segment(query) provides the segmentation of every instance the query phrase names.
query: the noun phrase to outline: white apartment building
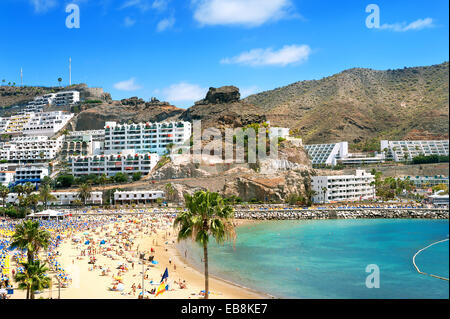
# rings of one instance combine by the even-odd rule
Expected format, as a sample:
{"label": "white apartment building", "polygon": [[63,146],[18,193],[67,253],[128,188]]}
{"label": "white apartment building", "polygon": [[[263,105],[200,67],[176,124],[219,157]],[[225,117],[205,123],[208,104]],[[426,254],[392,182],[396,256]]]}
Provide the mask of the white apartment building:
{"label": "white apartment building", "polygon": [[24,126],[27,125],[34,116],[35,113],[29,113],[27,114],[19,115],[15,115],[8,118],[2,118],[0,121],[0,130],[1,128],[0,134],[18,135],[22,134]]}
{"label": "white apartment building", "polygon": [[139,153],[155,153],[162,155],[166,153],[168,144],[182,145],[190,139],[191,135],[191,123],[187,122],[172,122],[150,123],[126,124],[118,124],[115,122],[105,122],[105,141],[104,150],[105,154],[112,154],[119,153],[125,150],[131,149]]}
{"label": "white apartment building", "polygon": [[[76,200],[80,200],[79,197],[78,192],[50,192],[56,198],[48,202],[47,205],[61,205],[59,206],[72,205]],[[94,190],[86,201],[87,204],[101,205],[103,201],[102,196],[102,191],[95,192]],[[18,203],[18,193],[9,193],[6,202],[9,203]],[[44,204],[41,201],[40,204]]]}
{"label": "white apartment building", "polygon": [[324,144],[320,144],[304,145],[304,147],[311,159],[313,165],[319,165],[321,164],[333,166],[337,164],[337,158],[345,158],[348,154],[348,142],[339,142],[341,143]]}
{"label": "white apartment building", "polygon": [[404,176],[400,178],[404,180],[408,179],[417,187],[422,188],[426,187],[429,188],[442,184],[449,186],[449,177],[447,176],[439,175],[436,175],[432,176]]}
{"label": "white apartment building", "polygon": [[120,154],[119,154],[84,156],[73,156],[68,159],[68,164],[71,169],[72,175],[77,176],[93,174],[100,175],[105,174],[109,176],[113,176],[119,172],[128,174],[132,174],[138,172],[145,174],[149,173],[156,165],[160,158],[158,154],[148,153],[137,153],[131,150],[127,150]]}
{"label": "white apartment building", "polygon": [[105,138],[105,130],[103,129],[101,130],[95,130],[75,131],[71,131],[65,138],[66,141],[78,140],[82,138],[88,137],[92,137],[92,141],[104,142]]}
{"label": "white apartment building", "polygon": [[139,203],[143,203],[145,204],[150,203],[154,203],[159,198],[164,198],[164,191],[148,190],[136,190],[134,191],[116,191],[114,194],[114,203],[117,204]]}
{"label": "white apartment building", "polygon": [[15,172],[16,171],[0,170],[0,184],[7,187],[9,186],[9,184],[14,182]]}
{"label": "white apartment building", "polygon": [[55,96],[52,104],[54,104],[57,106],[62,106],[71,105],[75,104],[80,101],[80,92],[76,91],[63,91],[65,92],[60,92],[56,93],[56,96]]}
{"label": "white apartment building", "polygon": [[42,112],[44,107],[53,104],[53,101],[56,96],[56,94],[55,93],[51,93],[43,96],[39,96],[37,97],[32,101],[28,102],[28,103],[20,114],[30,113],[35,112]]}
{"label": "white apartment building", "polygon": [[381,163],[385,161],[385,155],[381,153],[381,154],[376,153],[372,155],[374,156],[369,156],[365,154],[361,153],[349,153],[344,157],[337,157],[335,161],[339,164],[347,165],[351,165],[374,164]]}
{"label": "white apartment building", "polygon": [[356,170],[356,175],[350,175],[320,176],[312,176],[312,188],[315,192],[313,199],[313,203],[327,203],[347,201],[356,201],[370,199],[374,199],[376,195],[375,190],[375,186],[371,184],[374,180],[374,175],[368,173],[364,170]]}
{"label": "white apartment building", "polygon": [[34,115],[27,124],[23,126],[23,134],[28,135],[39,135],[52,136],[56,134],[60,130],[73,118],[74,114],[61,111],[52,112],[34,113]]}
{"label": "white apartment building", "polygon": [[329,144],[320,144],[304,145],[304,147],[311,159],[313,165],[325,165],[334,166],[338,164],[347,165],[355,165],[370,164],[381,163],[385,161],[385,157],[384,154],[379,154],[377,153],[369,155],[361,153],[348,153],[348,142],[344,142],[335,143]]}
{"label": "white apartment building", "polygon": [[411,161],[415,157],[421,155],[429,156],[432,155],[440,155],[449,156],[449,140],[439,140],[417,141],[395,141],[381,140],[380,145],[381,151],[386,153],[386,158],[398,162],[407,160]]}
{"label": "white apartment building", "polygon": [[[50,204],[57,205],[69,205],[73,204],[74,201],[79,200],[80,200],[78,192],[54,192],[50,193],[55,197],[55,200],[51,201]],[[90,196],[86,201],[87,204],[95,204],[100,205],[103,203],[102,192],[100,191],[94,191],[90,193]]]}
{"label": "white apartment building", "polygon": [[0,149],[0,160],[6,160],[9,162],[25,162],[48,161],[54,159],[61,148],[63,136],[56,139],[49,139],[48,136],[22,136],[20,137],[16,137],[3,145],[2,149]]}
{"label": "white apartment building", "polygon": [[33,101],[28,102],[28,103],[20,114],[23,114],[33,112],[42,112],[45,106],[51,105],[62,106],[71,105],[75,104],[80,101],[80,92],[76,91],[63,91],[65,92],[51,93],[41,96],[36,97]]}
{"label": "white apartment building", "polygon": [[14,185],[23,184],[29,182],[33,184],[40,184],[41,180],[46,176],[49,176],[49,171],[48,167],[41,166],[27,165],[21,165],[16,168],[15,173]]}

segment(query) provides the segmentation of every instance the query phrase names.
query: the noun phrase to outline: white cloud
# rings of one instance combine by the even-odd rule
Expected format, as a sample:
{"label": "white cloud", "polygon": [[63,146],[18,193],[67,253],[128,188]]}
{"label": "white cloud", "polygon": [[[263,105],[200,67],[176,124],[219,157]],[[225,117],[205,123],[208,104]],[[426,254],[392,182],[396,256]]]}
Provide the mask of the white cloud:
{"label": "white cloud", "polygon": [[126,0],[119,9],[123,9],[133,7],[137,8],[142,11],[144,12],[150,9],[155,9],[161,11],[165,10],[170,0],[152,0],[154,1],[146,0]]}
{"label": "white cloud", "polygon": [[137,21],[133,19],[127,16],[128,17],[125,17],[124,21],[124,25],[125,27],[129,27],[133,26],[136,22]]}
{"label": "white cloud", "polygon": [[[208,88],[203,88],[198,85],[185,82],[179,82],[181,83],[174,84],[167,88],[161,89],[165,99],[171,102],[190,101],[197,101],[203,99],[208,91]],[[161,91],[157,90],[156,92],[158,93]]]}
{"label": "white cloud", "polygon": [[157,26],[157,31],[160,32],[161,32],[169,28],[173,27],[173,26],[175,23],[175,18],[171,17],[170,18],[166,18],[160,21]]}
{"label": "white cloud", "polygon": [[42,13],[46,12],[57,5],[57,1],[55,0],[29,0],[31,5],[33,6],[36,13]]}
{"label": "white cloud", "polygon": [[141,89],[141,86],[136,83],[136,79],[135,78],[131,78],[131,79],[119,82],[114,84],[114,88],[121,91],[135,91]]}
{"label": "white cloud", "polygon": [[411,30],[420,30],[422,29],[434,27],[433,21],[434,20],[430,18],[426,18],[424,19],[419,19],[415,21],[408,24],[406,22],[400,23],[388,24],[384,24],[380,26],[380,29],[389,30],[391,30],[397,32],[403,32]]}
{"label": "white cloud", "polygon": [[162,11],[166,9],[170,0],[154,0],[152,4],[152,8],[155,9]]}
{"label": "white cloud", "polygon": [[291,0],[191,0],[194,10],[194,18],[203,25],[242,25],[251,27],[261,25],[269,21],[275,21],[284,18],[290,17],[293,9]]}
{"label": "white cloud", "polygon": [[245,98],[249,96],[259,92],[260,91],[259,87],[255,86],[249,86],[251,87],[246,87],[240,88],[241,99]]}
{"label": "white cloud", "polygon": [[285,66],[291,64],[305,62],[311,53],[311,48],[307,45],[287,45],[275,52],[272,48],[262,49],[254,49],[240,54],[240,55],[230,58],[226,58],[220,61],[224,64],[237,64],[255,66]]}

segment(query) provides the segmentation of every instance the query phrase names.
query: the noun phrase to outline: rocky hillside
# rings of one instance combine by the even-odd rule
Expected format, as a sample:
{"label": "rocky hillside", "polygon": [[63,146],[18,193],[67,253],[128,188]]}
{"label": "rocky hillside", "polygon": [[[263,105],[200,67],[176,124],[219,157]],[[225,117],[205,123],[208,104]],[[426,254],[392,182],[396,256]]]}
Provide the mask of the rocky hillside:
{"label": "rocky hillside", "polygon": [[[202,127],[241,127],[253,123],[259,123],[269,120],[272,125],[290,127],[294,135],[300,136],[305,143],[319,143],[348,141],[352,144],[362,144],[370,141],[374,145],[380,144],[375,139],[431,139],[448,138],[449,120],[449,62],[437,65],[381,71],[358,68],[350,69],[319,80],[297,82],[290,85],[240,99],[239,88],[232,86],[211,88],[204,99],[187,109],[182,109],[154,99],[148,102],[136,97],[119,101],[112,101],[109,94],[94,88],[90,89],[83,85],[79,87],[87,100],[91,100],[73,110],[77,115],[72,124],[72,128],[78,130],[103,128],[105,121],[130,122],[176,120],[202,120]],[[0,86],[0,116],[8,116],[8,106],[27,102],[38,95],[69,88],[50,88],[32,87],[20,88],[8,86]]]}
{"label": "rocky hillside", "polygon": [[226,86],[219,88],[210,88],[205,98],[195,103],[195,105],[189,108],[177,118],[185,121],[202,120],[202,128],[212,127],[213,126],[221,129],[225,127],[242,127],[248,124],[255,123],[260,123],[266,120],[265,116],[261,113],[261,109],[252,104],[240,99],[239,88],[232,86]]}
{"label": "rocky hillside", "polygon": [[260,108],[271,124],[290,127],[308,143],[318,143],[347,140],[353,144],[372,137],[382,137],[394,139],[407,138],[448,138],[449,76],[449,62],[437,65],[381,71],[357,68],[347,70],[335,75],[318,80],[297,82],[293,84],[247,97],[244,101]]}
{"label": "rocky hillside", "polygon": [[29,86],[19,87],[10,85],[4,85],[0,86],[0,116],[8,116],[13,113],[17,112],[20,107],[25,105],[36,97],[51,93],[56,93],[61,91],[76,90],[80,92],[80,96],[83,100],[90,101],[94,100],[103,101],[111,101],[111,97],[109,93],[104,93],[102,88],[90,88],[85,84],[75,84],[71,86],[61,87],[39,87]]}
{"label": "rocky hillside", "polygon": [[124,100],[85,106],[76,117],[74,130],[103,129],[106,121],[114,121],[122,123],[134,123],[150,121],[162,121],[169,118],[175,118],[181,114],[184,110],[171,105],[166,102],[161,102],[156,99],[146,102],[142,99],[134,97]]}

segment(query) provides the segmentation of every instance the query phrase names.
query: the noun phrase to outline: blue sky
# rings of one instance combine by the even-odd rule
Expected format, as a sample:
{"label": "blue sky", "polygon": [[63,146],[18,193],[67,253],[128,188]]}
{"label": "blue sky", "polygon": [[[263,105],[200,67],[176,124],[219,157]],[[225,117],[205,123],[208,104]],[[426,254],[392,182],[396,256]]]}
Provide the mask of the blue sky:
{"label": "blue sky", "polygon": [[[352,67],[363,67],[381,70],[442,63],[449,60],[449,7],[447,0],[420,1],[412,0],[325,1],[313,0],[66,0],[0,0],[0,78],[20,84],[20,67],[24,68],[24,85],[57,86],[57,77],[62,77],[64,85],[69,83],[68,60],[72,56],[72,83],[86,83],[90,86],[102,87],[116,99],[137,96],[147,99],[154,96],[180,107],[190,107],[195,100],[201,99],[210,86],[237,85],[244,96],[303,80],[319,79]],[[72,3],[78,5],[80,12],[80,28],[66,28],[66,6]],[[367,28],[366,23],[368,4],[377,4],[380,14],[380,28]]]}

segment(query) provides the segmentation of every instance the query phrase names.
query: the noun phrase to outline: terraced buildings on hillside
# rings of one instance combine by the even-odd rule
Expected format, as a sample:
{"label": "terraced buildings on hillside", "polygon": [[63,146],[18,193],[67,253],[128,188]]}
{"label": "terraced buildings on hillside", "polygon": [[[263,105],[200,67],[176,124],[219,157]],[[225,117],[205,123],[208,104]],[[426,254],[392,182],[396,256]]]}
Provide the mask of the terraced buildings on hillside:
{"label": "terraced buildings on hillside", "polygon": [[4,160],[10,163],[38,162],[54,160],[61,148],[63,138],[62,136],[56,139],[49,139],[48,136],[21,136],[12,138],[12,140],[3,144],[3,146],[0,150],[0,160]]}
{"label": "terraced buildings on hillside", "polygon": [[434,140],[404,141],[394,141],[382,140],[380,143],[380,147],[381,151],[385,153],[387,158],[398,162],[407,160],[411,161],[415,157],[422,155],[428,156],[433,155],[449,156],[449,140]]}
{"label": "terraced buildings on hillside", "polygon": [[191,138],[191,123],[180,121],[178,122],[144,123],[130,124],[119,124],[115,122],[105,122],[105,143],[104,148],[105,154],[116,154],[126,150],[133,150],[139,153],[156,153],[160,155],[167,153],[168,146],[173,145],[183,145]]}
{"label": "terraced buildings on hillside", "polygon": [[75,114],[60,111],[54,112],[28,113],[27,114],[17,115],[6,118],[0,118],[0,134],[4,134],[16,136],[21,135],[35,135],[48,136],[50,137],[54,135],[66,125]]}
{"label": "terraced buildings on hillside", "polygon": [[384,162],[384,154],[373,154],[373,156],[368,156],[364,154],[352,153],[354,154],[348,152],[348,142],[341,142],[337,143],[325,144],[320,144],[304,145],[304,147],[311,159],[313,165],[319,165],[334,166],[338,164],[349,165],[374,164]]}
{"label": "terraced buildings on hillside", "polygon": [[120,172],[121,173],[132,174],[138,172],[146,174],[154,168],[160,159],[159,155],[155,153],[138,153],[132,150],[126,150],[119,154],[85,156],[72,156],[68,159],[68,163],[71,170],[72,175],[76,176],[80,176],[93,174],[98,175],[106,174],[108,176],[113,176]]}

